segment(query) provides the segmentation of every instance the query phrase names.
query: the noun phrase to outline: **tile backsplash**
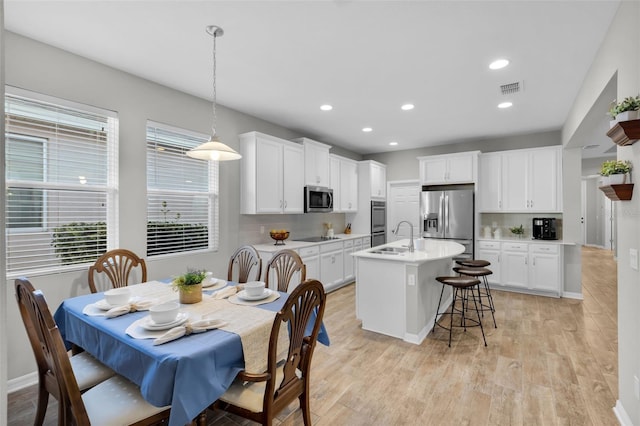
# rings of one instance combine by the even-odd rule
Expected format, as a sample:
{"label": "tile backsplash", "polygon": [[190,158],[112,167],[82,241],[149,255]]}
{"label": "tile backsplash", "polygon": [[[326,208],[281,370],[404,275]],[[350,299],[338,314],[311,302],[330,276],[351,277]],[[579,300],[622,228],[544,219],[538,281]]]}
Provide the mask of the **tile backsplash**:
{"label": "tile backsplash", "polygon": [[[307,213],[309,214],[289,215],[241,215],[240,220],[240,229],[238,239],[238,245],[251,244],[262,244],[275,242],[269,236],[270,229],[285,229],[290,231],[289,240],[313,236],[320,236],[325,235],[325,223],[331,223],[335,234],[343,233],[346,224],[344,213]],[[264,226],[264,234],[259,233]]]}
{"label": "tile backsplash", "polygon": [[[480,213],[480,223],[478,227],[478,235],[480,238],[495,238],[495,233],[499,228],[502,238],[509,238],[516,237],[508,230],[512,227],[516,227],[522,225],[524,229],[524,234],[522,238],[527,239],[532,239],[532,222],[533,218],[557,218],[556,222],[557,226],[556,230],[558,239],[562,239],[562,214],[524,213]],[[485,231],[490,231],[490,236],[488,237],[485,235]]]}

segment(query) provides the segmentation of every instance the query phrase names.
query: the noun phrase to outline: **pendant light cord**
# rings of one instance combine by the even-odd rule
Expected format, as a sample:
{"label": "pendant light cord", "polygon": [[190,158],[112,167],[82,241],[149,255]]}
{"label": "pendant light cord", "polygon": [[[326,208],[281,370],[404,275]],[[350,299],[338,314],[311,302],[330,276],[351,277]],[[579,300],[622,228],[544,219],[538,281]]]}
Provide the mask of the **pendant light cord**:
{"label": "pendant light cord", "polygon": [[213,79],[213,102],[212,111],[213,115],[212,132],[212,136],[216,136],[217,119],[216,108],[217,99],[216,82],[216,40],[217,38],[216,31],[213,31]]}

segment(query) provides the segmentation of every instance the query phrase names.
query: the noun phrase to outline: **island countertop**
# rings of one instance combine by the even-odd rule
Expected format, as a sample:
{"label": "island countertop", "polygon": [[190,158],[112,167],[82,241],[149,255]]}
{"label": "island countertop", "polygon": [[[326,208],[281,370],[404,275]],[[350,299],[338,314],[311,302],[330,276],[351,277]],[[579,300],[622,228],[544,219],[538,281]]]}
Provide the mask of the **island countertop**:
{"label": "island countertop", "polygon": [[386,248],[393,248],[406,249],[409,243],[409,239],[398,240],[393,242],[359,251],[352,254],[354,257],[374,259],[406,263],[414,263],[419,264],[425,262],[457,256],[465,251],[464,246],[458,243],[444,240],[422,239],[414,239],[415,251],[412,253],[408,251],[384,253]]}

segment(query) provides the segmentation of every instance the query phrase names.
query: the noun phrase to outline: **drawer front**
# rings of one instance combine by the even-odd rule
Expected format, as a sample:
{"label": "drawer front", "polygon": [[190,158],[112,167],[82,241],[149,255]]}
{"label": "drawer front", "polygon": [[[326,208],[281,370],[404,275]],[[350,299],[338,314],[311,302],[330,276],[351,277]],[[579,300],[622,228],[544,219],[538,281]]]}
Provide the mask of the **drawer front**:
{"label": "drawer front", "polygon": [[496,241],[479,241],[477,246],[481,249],[492,249],[499,250],[500,248],[500,242]]}
{"label": "drawer front", "polygon": [[322,244],[320,248],[321,253],[326,253],[334,251],[342,250],[343,248],[343,242],[331,242],[333,243]]}
{"label": "drawer front", "polygon": [[371,237],[366,237],[362,239],[363,250],[365,248],[370,248],[371,246]]}
{"label": "drawer front", "polygon": [[560,251],[558,245],[554,244],[531,244],[530,247],[530,252],[533,253],[541,253],[556,254]]}
{"label": "drawer front", "polygon": [[502,244],[502,248],[503,250],[512,251],[520,251],[524,252],[528,251],[528,244],[524,243],[507,242],[503,242]]}
{"label": "drawer front", "polygon": [[342,243],[344,243],[344,248],[349,248],[354,246],[354,240],[352,239],[348,239],[350,240],[346,240]]}
{"label": "drawer front", "polygon": [[317,246],[304,247],[297,250],[300,256],[304,258],[305,257],[317,255],[319,254],[319,246],[315,245]]}

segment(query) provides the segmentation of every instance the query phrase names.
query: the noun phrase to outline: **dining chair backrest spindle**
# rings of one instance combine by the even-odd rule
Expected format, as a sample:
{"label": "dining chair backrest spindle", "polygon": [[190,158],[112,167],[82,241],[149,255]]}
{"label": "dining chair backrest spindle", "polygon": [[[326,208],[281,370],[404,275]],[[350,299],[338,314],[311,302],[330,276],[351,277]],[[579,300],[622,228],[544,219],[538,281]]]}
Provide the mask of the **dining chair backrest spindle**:
{"label": "dining chair backrest spindle", "polygon": [[273,270],[277,281],[277,290],[281,292],[287,292],[292,279],[296,273],[299,273],[299,282],[302,282],[306,280],[306,266],[299,255],[294,250],[284,249],[276,253],[267,264],[265,281],[268,289],[269,287],[269,280],[271,275],[271,271]]}
{"label": "dining chair backrest spindle", "polygon": [[[239,283],[245,283],[249,281],[259,281],[261,276],[262,268],[262,260],[254,247],[250,245],[246,245],[237,249],[230,259],[229,263],[227,280]],[[234,269],[237,273],[237,279],[234,275]]]}
{"label": "dining chair backrest spindle", "polygon": [[140,276],[136,283],[147,282],[147,270],[145,261],[130,250],[124,249],[116,249],[107,252],[100,256],[93,265],[89,268],[88,279],[91,292],[94,293],[101,291],[108,290],[108,288],[98,289],[97,274],[104,274],[107,278],[113,288],[124,287],[128,285],[130,280],[133,276],[132,272],[137,268],[140,268]]}

